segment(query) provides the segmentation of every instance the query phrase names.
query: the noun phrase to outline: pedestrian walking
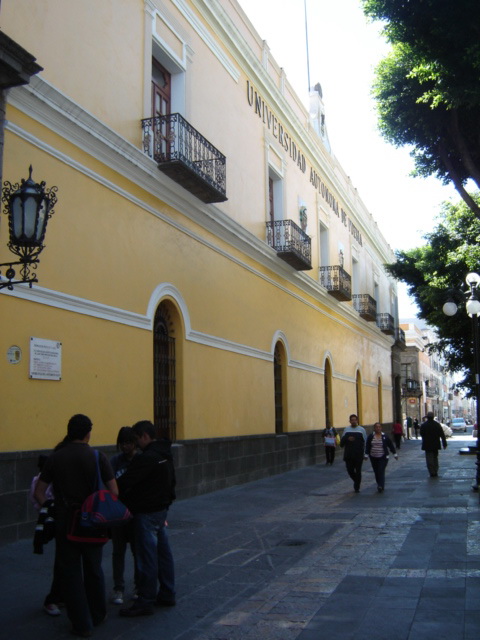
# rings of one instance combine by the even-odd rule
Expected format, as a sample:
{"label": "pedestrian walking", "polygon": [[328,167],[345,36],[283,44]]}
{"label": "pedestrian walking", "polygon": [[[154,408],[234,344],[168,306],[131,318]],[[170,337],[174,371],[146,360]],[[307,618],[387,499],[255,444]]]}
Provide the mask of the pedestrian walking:
{"label": "pedestrian walking", "polygon": [[427,415],[426,421],[421,424],[420,431],[422,442],[422,448],[425,452],[426,465],[431,477],[437,477],[439,468],[438,456],[438,452],[441,448],[443,443],[443,449],[447,449],[447,440],[441,425],[435,420],[433,412],[428,412]]}
{"label": "pedestrian walking", "polygon": [[132,427],[142,454],[134,457],[125,472],[119,479],[120,497],[133,514],[135,555],[137,578],[138,598],[129,608],[121,608],[120,616],[132,617],[154,614],[154,605],[163,606],[175,606],[175,588],[174,563],[166,530],[167,511],[175,498],[175,473],[171,451],[171,442],[165,439],[157,440],[155,426],[150,421],[139,421]]}
{"label": "pedestrian walking", "polygon": [[[125,579],[124,581],[125,558],[127,547],[129,544],[134,556],[133,524],[133,520],[120,527],[115,527],[111,529],[112,545],[113,549],[112,556],[113,582],[114,580],[113,594],[111,600],[112,604],[122,605],[124,601]],[[131,427],[125,426],[120,428],[117,438],[117,450],[121,452],[112,457],[110,462],[117,481],[124,474],[137,452],[135,433]],[[135,585],[133,595],[136,596],[137,577],[135,573],[134,583]]]}
{"label": "pedestrian walking", "polygon": [[410,415],[406,419],[406,434],[407,440],[410,440],[411,438],[411,430],[413,426],[413,421]]}
{"label": "pedestrian walking", "polygon": [[374,425],[374,431],[367,437],[366,448],[366,453],[369,457],[374,473],[377,485],[377,492],[382,493],[385,487],[385,472],[389,458],[389,450],[393,455],[397,461],[398,457],[395,447],[389,437],[383,432],[381,423],[377,422]]}
{"label": "pedestrian walking", "polygon": [[[72,542],[67,539],[67,533],[73,515],[87,497],[97,489],[97,463],[94,450],[89,446],[92,423],[89,417],[82,414],[76,414],[69,420],[66,437],[61,446],[49,456],[40,475],[35,492],[35,497],[42,506],[47,500],[47,487],[52,483],[55,499],[56,557],[62,588],[62,593],[68,616],[73,626],[72,634],[82,637],[90,637],[93,627],[102,623],[106,617],[106,599],[104,575],[102,568],[102,554],[103,546],[99,544]],[[117,485],[109,462],[103,453],[99,453],[98,462],[103,483],[113,494],[118,495]]]}
{"label": "pedestrian walking", "polygon": [[347,471],[354,484],[354,490],[357,494],[360,490],[362,475],[361,473],[363,461],[365,457],[365,450],[367,435],[365,430],[358,422],[358,416],[352,413],[349,418],[350,426],[346,427],[341,438],[340,445],[344,450],[344,459]]}
{"label": "pedestrian walking", "polygon": [[418,439],[418,436],[420,427],[419,423],[418,418],[415,418],[413,424],[413,426],[415,434],[415,438]]}
{"label": "pedestrian walking", "polygon": [[401,422],[397,419],[398,420],[394,423],[392,431],[396,448],[400,451],[403,432],[403,428]]}
{"label": "pedestrian walking", "polygon": [[325,448],[326,460],[326,465],[333,465],[337,443],[337,433],[334,427],[326,427],[322,432],[322,436]]}

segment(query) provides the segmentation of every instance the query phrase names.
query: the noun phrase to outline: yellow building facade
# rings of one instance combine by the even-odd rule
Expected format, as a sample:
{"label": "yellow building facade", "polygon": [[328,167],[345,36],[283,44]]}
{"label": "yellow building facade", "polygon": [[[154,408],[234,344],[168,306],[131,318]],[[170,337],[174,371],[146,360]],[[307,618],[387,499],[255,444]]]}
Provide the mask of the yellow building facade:
{"label": "yellow building facade", "polygon": [[[396,288],[382,267],[395,257],[329,146],[320,85],[311,90],[309,110],[293,92],[282,70],[236,0],[3,0],[0,14],[2,31],[34,55],[44,71],[8,92],[2,179],[17,183],[33,165],[33,179],[58,187],[58,202],[49,224],[38,273],[39,284],[0,291],[0,357],[2,454],[5,465],[31,458],[28,453],[51,448],[63,437],[69,416],[80,411],[93,419],[92,444],[111,446],[120,427],[147,418],[176,442],[180,479],[188,495],[316,461],[321,452],[318,435],[325,425],[345,426],[350,413],[358,413],[362,424],[392,421],[395,404],[391,359],[397,345]],[[0,262],[8,262],[6,218],[2,216]]]}

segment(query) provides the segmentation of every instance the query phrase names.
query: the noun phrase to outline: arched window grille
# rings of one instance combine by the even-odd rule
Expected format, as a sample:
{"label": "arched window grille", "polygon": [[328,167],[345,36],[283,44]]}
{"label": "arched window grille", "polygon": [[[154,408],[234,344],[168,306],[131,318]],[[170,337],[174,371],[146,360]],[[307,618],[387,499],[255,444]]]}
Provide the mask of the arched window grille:
{"label": "arched window grille", "polygon": [[165,437],[174,441],[176,436],[176,376],[175,339],[169,329],[170,321],[167,304],[161,303],[156,312],[154,322],[154,423],[158,431],[159,437]]}

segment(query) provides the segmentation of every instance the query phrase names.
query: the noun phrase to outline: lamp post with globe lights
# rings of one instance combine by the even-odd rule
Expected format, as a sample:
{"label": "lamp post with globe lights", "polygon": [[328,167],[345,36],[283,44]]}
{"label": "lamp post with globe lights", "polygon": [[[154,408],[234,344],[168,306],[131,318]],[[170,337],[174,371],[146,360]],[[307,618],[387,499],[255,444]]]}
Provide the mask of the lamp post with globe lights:
{"label": "lamp post with globe lights", "polygon": [[[466,310],[468,315],[472,318],[473,334],[474,375],[476,406],[476,417],[477,439],[476,447],[477,451],[477,464],[476,485],[477,491],[480,483],[480,384],[480,354],[479,331],[480,300],[478,288],[480,284],[480,275],[474,272],[467,274],[465,281],[469,288],[467,293],[462,292],[463,295],[467,295],[466,304]],[[443,306],[443,311],[447,316],[451,316],[455,315],[458,309],[456,303],[452,300],[448,300]]]}

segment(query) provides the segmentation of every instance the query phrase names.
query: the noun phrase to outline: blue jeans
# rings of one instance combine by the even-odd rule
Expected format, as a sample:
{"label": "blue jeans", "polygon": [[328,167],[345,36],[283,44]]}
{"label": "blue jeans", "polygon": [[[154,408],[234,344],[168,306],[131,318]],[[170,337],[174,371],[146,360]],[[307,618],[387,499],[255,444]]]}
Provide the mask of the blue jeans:
{"label": "blue jeans", "polygon": [[174,564],[165,526],[168,508],[159,512],[134,514],[134,532],[135,560],[137,572],[137,581],[138,595],[137,606],[146,606],[153,605],[158,597],[160,600],[175,601],[175,589]]}

